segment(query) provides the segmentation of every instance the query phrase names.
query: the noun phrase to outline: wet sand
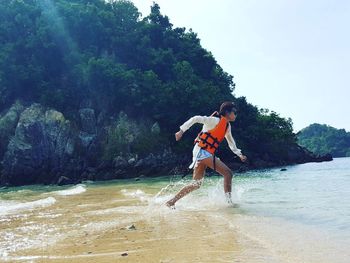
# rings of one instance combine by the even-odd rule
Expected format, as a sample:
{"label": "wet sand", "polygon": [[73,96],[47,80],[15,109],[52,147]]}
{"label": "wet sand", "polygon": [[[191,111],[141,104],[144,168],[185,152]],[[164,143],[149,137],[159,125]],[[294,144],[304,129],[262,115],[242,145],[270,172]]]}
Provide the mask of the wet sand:
{"label": "wet sand", "polygon": [[97,233],[90,233],[86,231],[53,246],[39,250],[32,250],[26,255],[40,255],[44,257],[46,262],[65,262],[69,261],[80,262],[168,262],[234,262],[234,253],[239,250],[239,246],[236,241],[232,232],[224,231],[225,225],[221,223],[214,228],[209,220],[198,215],[196,223],[188,221],[180,224],[174,224],[170,223],[165,220],[160,220],[152,224],[147,221],[134,221],[135,229],[127,229],[120,226]]}
{"label": "wet sand", "polygon": [[[250,262],[261,262],[254,259],[254,254],[259,254],[263,248],[252,245],[248,247],[241,235],[228,226],[227,221],[217,216],[218,211],[211,212],[205,211],[184,211],[180,209],[172,210],[164,206],[161,202],[151,205],[137,197],[137,193],[130,192],[130,196],[119,187],[90,188],[87,192],[70,196],[55,196],[56,201],[54,205],[25,213],[21,215],[15,214],[10,221],[1,221],[1,227],[2,231],[7,227],[20,236],[20,230],[25,231],[28,238],[33,240],[33,248],[17,249],[8,253],[7,261],[42,262],[182,262],[239,262],[251,252]],[[42,197],[52,196],[52,193],[42,194]],[[20,237],[16,242],[24,242]]]}
{"label": "wet sand", "polygon": [[[344,245],[344,254],[336,254],[331,252],[342,250],[333,248],[322,240],[322,236],[308,228],[302,229],[298,226],[280,220],[275,222],[269,218],[257,217],[242,214],[239,208],[228,207],[220,198],[216,198],[217,192],[207,198],[201,196],[201,192],[185,197],[178,205],[176,210],[171,210],[163,204],[170,196],[154,197],[161,187],[152,183],[136,185],[132,182],[127,184],[121,183],[109,185],[89,185],[85,188],[79,186],[67,191],[54,191],[27,196],[24,207],[37,205],[38,199],[43,201],[41,206],[0,216],[0,260],[6,262],[140,262],[144,263],[165,262],[243,262],[251,263],[298,262],[345,262],[349,253]],[[221,186],[217,191],[221,193]]]}

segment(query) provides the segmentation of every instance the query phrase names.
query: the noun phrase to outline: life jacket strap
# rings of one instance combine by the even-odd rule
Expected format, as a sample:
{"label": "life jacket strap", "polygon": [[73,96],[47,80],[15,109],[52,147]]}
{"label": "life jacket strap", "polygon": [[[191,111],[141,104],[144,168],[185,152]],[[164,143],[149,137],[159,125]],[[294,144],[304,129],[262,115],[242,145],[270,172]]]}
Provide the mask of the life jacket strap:
{"label": "life jacket strap", "polygon": [[[203,132],[201,131],[197,136],[194,141],[194,144],[198,143],[205,144],[199,146],[203,149],[207,149],[209,147],[214,150],[212,154],[213,156],[213,170],[216,171],[216,152],[218,149],[220,142],[217,137],[211,136],[213,135],[209,132],[211,131]],[[227,121],[225,129],[224,133],[225,132],[226,133],[229,124]],[[212,142],[207,141],[211,138]]]}
{"label": "life jacket strap", "polygon": [[[200,135],[199,140],[203,142],[202,143],[206,144],[206,149],[209,145],[210,147],[211,148],[217,149],[219,145],[220,142],[219,142],[217,138],[212,136],[209,132],[205,132]],[[211,141],[213,142],[209,142],[209,139],[213,140]]]}
{"label": "life jacket strap", "polygon": [[215,163],[216,159],[215,157],[215,153],[214,151],[213,158],[213,170],[216,171],[216,161]]}

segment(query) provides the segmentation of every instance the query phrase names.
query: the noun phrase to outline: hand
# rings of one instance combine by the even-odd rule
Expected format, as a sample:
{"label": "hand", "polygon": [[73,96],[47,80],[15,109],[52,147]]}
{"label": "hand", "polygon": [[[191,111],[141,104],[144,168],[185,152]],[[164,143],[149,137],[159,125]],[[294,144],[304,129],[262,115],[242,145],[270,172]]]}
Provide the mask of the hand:
{"label": "hand", "polygon": [[245,162],[247,159],[248,158],[244,155],[241,155],[240,158],[242,162]]}
{"label": "hand", "polygon": [[175,133],[175,137],[176,141],[179,141],[181,138],[184,132],[180,129],[179,131]]}

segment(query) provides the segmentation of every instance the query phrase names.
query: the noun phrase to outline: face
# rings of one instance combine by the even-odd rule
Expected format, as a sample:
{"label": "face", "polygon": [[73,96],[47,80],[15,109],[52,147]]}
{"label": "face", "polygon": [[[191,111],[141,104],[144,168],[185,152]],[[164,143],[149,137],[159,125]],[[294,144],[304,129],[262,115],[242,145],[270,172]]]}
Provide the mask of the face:
{"label": "face", "polygon": [[226,118],[230,121],[235,121],[236,117],[236,113],[233,111],[230,112],[226,114]]}

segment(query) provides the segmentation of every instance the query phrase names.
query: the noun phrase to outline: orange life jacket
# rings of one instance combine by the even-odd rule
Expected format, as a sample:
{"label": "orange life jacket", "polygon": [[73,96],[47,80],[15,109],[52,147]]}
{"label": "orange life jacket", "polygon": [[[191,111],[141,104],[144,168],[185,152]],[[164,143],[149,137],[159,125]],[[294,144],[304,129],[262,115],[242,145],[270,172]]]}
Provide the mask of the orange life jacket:
{"label": "orange life jacket", "polygon": [[198,146],[204,149],[213,154],[215,154],[216,150],[218,149],[219,145],[222,141],[224,138],[229,124],[227,120],[222,115],[219,122],[213,129],[205,132],[200,132],[194,141],[194,144],[198,142]]}

